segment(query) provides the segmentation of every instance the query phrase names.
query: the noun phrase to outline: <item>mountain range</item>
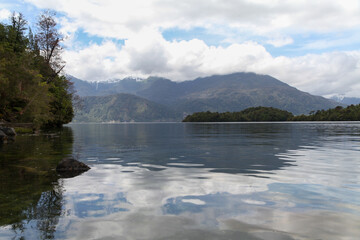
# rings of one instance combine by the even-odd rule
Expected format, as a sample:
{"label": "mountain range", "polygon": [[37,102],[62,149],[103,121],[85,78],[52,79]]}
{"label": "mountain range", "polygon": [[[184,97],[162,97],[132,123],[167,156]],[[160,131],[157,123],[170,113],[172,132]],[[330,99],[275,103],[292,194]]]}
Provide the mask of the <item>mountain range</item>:
{"label": "mountain range", "polygon": [[301,114],[307,114],[311,111],[332,108],[342,104],[335,101],[301,91],[268,75],[260,75],[253,73],[234,73],[226,75],[216,75],[183,82],[175,82],[168,79],[157,77],[150,77],[146,79],[124,78],[126,79],[103,82],[89,82],[70,77],[79,96],[83,97],[83,108],[76,111],[75,121],[171,121],[175,120],[179,121],[188,114],[204,111],[222,112],[231,111],[240,111],[247,108],[256,106],[273,107],[289,111],[296,115]]}
{"label": "mountain range", "polygon": [[348,105],[355,105],[360,104],[360,98],[350,97],[336,96],[332,96],[334,97],[329,98],[337,102]]}

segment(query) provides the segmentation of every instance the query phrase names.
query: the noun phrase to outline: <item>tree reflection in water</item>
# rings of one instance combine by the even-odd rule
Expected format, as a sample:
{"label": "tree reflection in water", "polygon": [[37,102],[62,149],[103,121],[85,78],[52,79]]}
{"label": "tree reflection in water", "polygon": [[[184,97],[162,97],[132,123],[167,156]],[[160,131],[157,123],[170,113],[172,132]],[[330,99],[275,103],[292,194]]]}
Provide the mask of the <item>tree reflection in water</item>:
{"label": "tree reflection in water", "polygon": [[72,130],[69,128],[65,128],[60,131],[46,134],[39,136],[18,136],[14,144],[0,145],[0,226],[12,229],[15,234],[15,239],[53,239],[59,219],[63,214],[63,182],[56,173],[55,169],[58,162],[64,157],[71,155],[73,140]]}

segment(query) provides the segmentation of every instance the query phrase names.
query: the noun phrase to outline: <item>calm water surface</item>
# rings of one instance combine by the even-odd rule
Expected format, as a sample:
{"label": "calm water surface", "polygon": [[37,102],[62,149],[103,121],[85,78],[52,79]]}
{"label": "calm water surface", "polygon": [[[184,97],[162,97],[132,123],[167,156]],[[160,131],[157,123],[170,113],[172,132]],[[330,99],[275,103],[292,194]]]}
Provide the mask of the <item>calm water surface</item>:
{"label": "calm water surface", "polygon": [[[140,124],[99,124],[69,125],[60,132],[36,136],[18,136],[15,143],[0,146],[0,239],[359,239],[360,233],[360,123],[251,123],[229,124],[186,124],[176,123]],[[67,156],[73,156],[91,166],[91,170],[74,178],[61,178],[53,171],[58,161]]]}

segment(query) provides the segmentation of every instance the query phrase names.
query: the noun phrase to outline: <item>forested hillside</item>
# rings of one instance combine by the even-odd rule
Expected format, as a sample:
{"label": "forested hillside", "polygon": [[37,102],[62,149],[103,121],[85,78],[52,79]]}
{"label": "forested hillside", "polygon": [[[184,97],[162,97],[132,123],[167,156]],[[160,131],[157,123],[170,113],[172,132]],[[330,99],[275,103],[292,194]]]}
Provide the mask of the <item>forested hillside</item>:
{"label": "forested hillside", "polygon": [[53,13],[46,11],[40,16],[37,24],[35,33],[28,27],[27,22],[22,14],[13,14],[9,23],[0,23],[0,119],[7,122],[21,122],[32,123],[38,127],[52,127],[59,126],[72,120],[73,115],[71,83],[64,76],[60,75],[65,65],[61,58],[61,45],[62,37],[57,31]]}
{"label": "forested hillside", "polygon": [[117,95],[101,96],[91,96],[82,98],[82,107],[76,110],[76,115],[73,122],[149,122],[172,121],[181,121],[182,115],[160,104],[129,94],[115,94]]}

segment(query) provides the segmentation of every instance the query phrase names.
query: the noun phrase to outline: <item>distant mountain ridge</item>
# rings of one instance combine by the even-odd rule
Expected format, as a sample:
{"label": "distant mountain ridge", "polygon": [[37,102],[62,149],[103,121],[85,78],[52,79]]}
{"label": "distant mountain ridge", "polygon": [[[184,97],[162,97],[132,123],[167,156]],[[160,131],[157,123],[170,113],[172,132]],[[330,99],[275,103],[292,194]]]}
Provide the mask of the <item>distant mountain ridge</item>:
{"label": "distant mountain ridge", "polygon": [[76,109],[76,113],[73,122],[144,122],[155,121],[159,122],[170,121],[178,121],[182,116],[178,113],[166,107],[131,94],[120,93],[120,94],[101,96],[88,96],[82,98],[82,108]]}
{"label": "distant mountain ridge", "polygon": [[337,102],[348,105],[352,105],[353,103],[353,105],[360,104],[360,98],[350,97],[346,97],[334,96],[329,99],[331,99]]}
{"label": "distant mountain ridge", "polygon": [[253,73],[235,73],[226,75],[216,75],[183,82],[174,82],[168,79],[157,77],[151,77],[141,80],[133,78],[126,78],[120,81],[91,83],[74,78],[72,78],[75,88],[80,96],[103,96],[121,93],[132,94],[147,100],[164,106],[181,115],[204,111],[221,112],[232,111],[240,111],[247,108],[260,106],[277,108],[291,112],[296,115],[301,114],[308,114],[310,111],[333,108],[342,104],[319,96],[315,96],[299,90],[268,75],[260,75]]}
{"label": "distant mountain ridge", "polygon": [[74,83],[74,86],[77,91],[77,93],[80,97],[89,96],[102,96],[115,94],[120,93],[124,93],[135,94],[139,91],[143,90],[149,87],[153,82],[162,78],[149,77],[151,78],[146,79],[132,78],[130,77],[122,79],[114,79],[110,81],[98,82],[90,82],[79,79],[69,75],[70,80]]}

